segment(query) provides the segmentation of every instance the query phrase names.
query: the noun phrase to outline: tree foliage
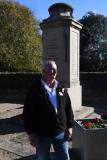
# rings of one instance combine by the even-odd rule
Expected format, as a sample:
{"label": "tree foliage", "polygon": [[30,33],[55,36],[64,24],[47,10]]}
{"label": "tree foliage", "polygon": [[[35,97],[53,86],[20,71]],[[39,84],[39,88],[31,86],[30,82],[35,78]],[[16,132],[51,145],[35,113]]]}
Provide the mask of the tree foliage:
{"label": "tree foliage", "polygon": [[107,17],[105,17],[102,15],[96,14],[92,12],[88,12],[79,22],[83,24],[83,29],[81,30],[80,37],[81,46],[80,49],[80,65],[81,71],[107,71],[107,36]]}
{"label": "tree foliage", "polygon": [[26,7],[14,2],[2,1],[0,3],[0,71],[34,71],[38,72],[40,70],[41,60],[41,38],[39,32],[38,26],[38,22],[34,17],[31,11],[27,8]]}

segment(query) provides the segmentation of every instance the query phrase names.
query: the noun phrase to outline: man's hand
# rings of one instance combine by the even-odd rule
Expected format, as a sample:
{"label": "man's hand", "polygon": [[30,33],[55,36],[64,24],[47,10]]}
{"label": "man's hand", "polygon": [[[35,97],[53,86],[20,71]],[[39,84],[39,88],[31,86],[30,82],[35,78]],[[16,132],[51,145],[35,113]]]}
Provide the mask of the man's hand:
{"label": "man's hand", "polygon": [[32,146],[36,147],[38,143],[38,140],[35,134],[28,134],[30,143]]}
{"label": "man's hand", "polygon": [[66,136],[68,140],[71,140],[72,138],[72,128],[69,128],[66,132]]}

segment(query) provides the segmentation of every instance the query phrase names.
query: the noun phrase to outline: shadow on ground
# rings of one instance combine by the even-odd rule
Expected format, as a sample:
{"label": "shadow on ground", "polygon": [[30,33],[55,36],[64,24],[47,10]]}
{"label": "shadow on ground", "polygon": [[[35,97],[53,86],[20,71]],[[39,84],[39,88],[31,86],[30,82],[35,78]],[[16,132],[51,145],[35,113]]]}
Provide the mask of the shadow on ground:
{"label": "shadow on ground", "polygon": [[[35,160],[36,159],[36,155],[31,155],[26,157],[15,159],[16,160]],[[54,153],[50,153],[50,157],[49,160],[56,160],[55,157]]]}
{"label": "shadow on ground", "polygon": [[20,104],[24,104],[24,100],[25,100],[26,93],[0,93],[0,103],[11,103]]}
{"label": "shadow on ground", "polygon": [[10,118],[0,119],[0,135],[10,134],[19,133],[24,131],[23,123],[22,114],[15,116]]}
{"label": "shadow on ground", "polygon": [[[35,155],[31,155],[26,157],[15,159],[16,160],[35,160],[36,156]],[[70,156],[70,160],[78,160],[78,156],[77,158],[73,150],[71,148],[69,151]],[[53,151],[51,154],[50,152],[50,156],[49,160],[57,160],[55,157],[55,155]]]}
{"label": "shadow on ground", "polygon": [[14,160],[35,160],[35,155],[30,155],[32,156],[29,156],[21,158],[20,158]]}

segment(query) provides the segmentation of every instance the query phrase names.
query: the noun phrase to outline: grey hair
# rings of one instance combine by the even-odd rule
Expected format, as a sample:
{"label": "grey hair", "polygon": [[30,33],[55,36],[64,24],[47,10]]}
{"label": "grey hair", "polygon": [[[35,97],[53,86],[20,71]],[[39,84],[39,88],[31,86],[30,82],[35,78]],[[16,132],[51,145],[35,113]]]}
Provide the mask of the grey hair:
{"label": "grey hair", "polygon": [[48,69],[52,66],[54,66],[54,67],[57,71],[57,66],[55,62],[56,61],[50,60],[48,60],[44,62],[42,66],[42,71]]}

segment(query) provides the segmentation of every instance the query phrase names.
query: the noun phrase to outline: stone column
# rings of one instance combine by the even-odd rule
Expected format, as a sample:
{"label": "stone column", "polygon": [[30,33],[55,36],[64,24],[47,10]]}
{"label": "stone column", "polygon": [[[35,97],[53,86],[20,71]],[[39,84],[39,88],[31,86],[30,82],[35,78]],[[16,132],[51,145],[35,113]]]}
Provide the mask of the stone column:
{"label": "stone column", "polygon": [[48,60],[55,60],[58,67],[58,73],[57,78],[60,82],[64,84],[64,86],[68,88],[68,90],[71,100],[73,108],[74,111],[79,109],[81,106],[81,88],[79,78],[79,60],[80,40],[80,29],[82,29],[82,25],[80,23],[73,19],[72,15],[73,11],[73,8],[67,4],[63,3],[56,3],[51,6],[50,6],[48,11],[49,11],[50,16],[46,19],[44,19],[40,26],[43,32],[42,31],[43,45],[43,61]]}

